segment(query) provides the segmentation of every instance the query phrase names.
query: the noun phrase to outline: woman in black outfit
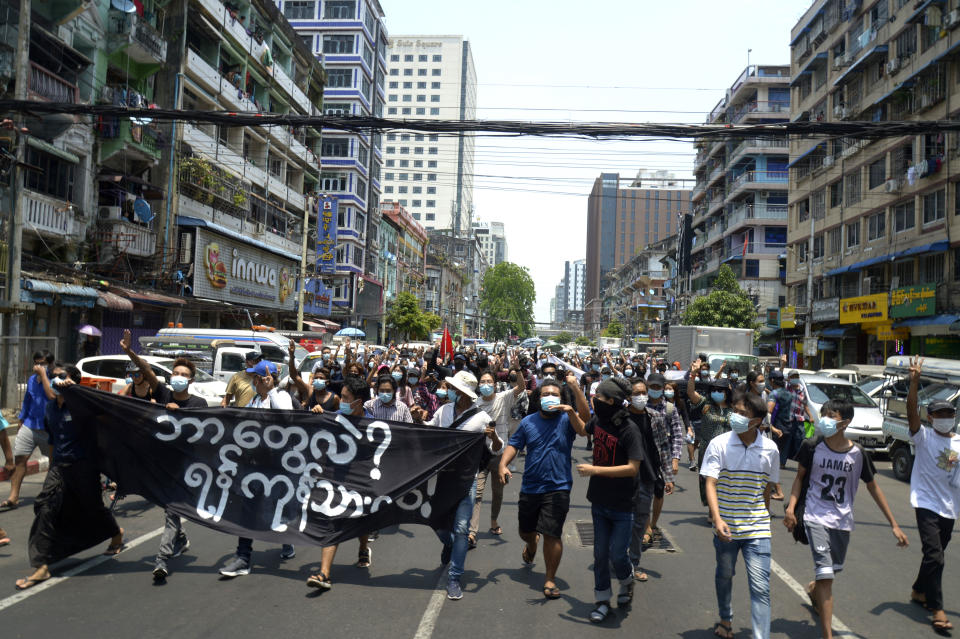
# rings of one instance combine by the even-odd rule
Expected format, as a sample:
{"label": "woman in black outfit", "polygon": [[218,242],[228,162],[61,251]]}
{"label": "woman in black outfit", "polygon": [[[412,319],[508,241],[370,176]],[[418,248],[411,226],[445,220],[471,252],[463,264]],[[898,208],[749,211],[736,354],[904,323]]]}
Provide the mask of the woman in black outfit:
{"label": "woman in black outfit", "polygon": [[328,368],[321,366],[313,369],[311,383],[312,391],[307,403],[307,408],[315,413],[321,413],[338,412],[340,401],[338,396],[331,392],[328,386],[330,381],[331,373]]}

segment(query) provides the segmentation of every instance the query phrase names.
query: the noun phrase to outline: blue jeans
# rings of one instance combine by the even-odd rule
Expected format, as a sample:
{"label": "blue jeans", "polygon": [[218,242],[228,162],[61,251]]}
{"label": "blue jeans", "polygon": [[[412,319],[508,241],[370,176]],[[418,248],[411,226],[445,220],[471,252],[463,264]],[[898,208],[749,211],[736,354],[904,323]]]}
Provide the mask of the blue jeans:
{"label": "blue jeans", "polygon": [[633,565],[638,568],[642,553],[642,539],[650,518],[655,490],[654,482],[647,482],[637,481],[634,492],[632,533],[629,545],[628,554]]}
{"label": "blue jeans", "polygon": [[591,509],[594,532],[594,560],[595,602],[610,601],[612,596],[610,566],[613,565],[614,572],[621,585],[632,583],[633,565],[628,555],[628,546],[630,542],[633,526],[633,513],[629,511],[619,511],[593,503]]}
{"label": "blue jeans", "polygon": [[476,492],[476,481],[474,481],[468,493],[461,501],[456,510],[453,531],[439,530],[435,532],[445,546],[452,546],[452,552],[449,570],[449,579],[458,581],[464,571],[465,560],[469,547],[468,537],[470,520],[472,515]]}
{"label": "blue jeans", "polygon": [[716,563],[715,584],[720,618],[725,621],[733,621],[733,612],[731,603],[732,583],[738,551],[742,552],[747,571],[751,603],[751,617],[754,639],[765,639],[769,637],[771,619],[770,590],[771,542],[770,538],[739,540],[724,542],[715,536],[714,543],[716,554]]}
{"label": "blue jeans", "polygon": [[[238,538],[238,543],[236,551],[237,556],[244,559],[249,563],[251,561],[252,553],[252,544],[253,540],[249,538]],[[291,544],[282,544],[282,552],[286,553],[293,550],[294,546]]]}

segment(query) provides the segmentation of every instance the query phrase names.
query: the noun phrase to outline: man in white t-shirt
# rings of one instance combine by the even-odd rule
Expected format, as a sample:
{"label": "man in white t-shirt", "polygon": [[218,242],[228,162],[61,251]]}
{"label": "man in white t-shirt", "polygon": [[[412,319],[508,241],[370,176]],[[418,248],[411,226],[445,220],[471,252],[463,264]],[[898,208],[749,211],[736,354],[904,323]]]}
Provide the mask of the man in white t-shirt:
{"label": "man in white t-shirt", "polygon": [[[476,405],[490,416],[491,420],[495,425],[496,434],[505,443],[510,437],[510,415],[515,402],[526,392],[524,381],[521,375],[517,374],[513,387],[500,392],[495,392],[495,375],[490,371],[485,371],[480,376],[478,389],[480,396]],[[499,480],[498,468],[503,447],[490,458],[486,467],[480,469],[477,476],[475,501],[469,529],[468,540],[470,548],[476,548],[482,499],[488,480],[492,489],[490,533],[494,535],[503,534],[498,521],[503,495],[503,485]]]}
{"label": "man in white t-shirt", "polygon": [[[498,435],[489,415],[475,405],[478,383],[476,377],[467,370],[461,370],[451,377],[445,377],[448,402],[440,407],[426,425],[444,428],[455,428],[459,430],[486,433],[488,450],[495,453],[503,449],[504,443]],[[441,555],[441,563],[450,565],[448,574],[447,599],[456,600],[462,599],[462,588],[460,579],[464,571],[465,558],[469,548],[469,524],[473,509],[476,490],[476,480],[457,508],[452,531],[436,531],[443,544]]]}
{"label": "man in white t-shirt", "polygon": [[943,609],[942,577],[945,563],[944,555],[960,510],[960,435],[956,435],[956,408],[948,401],[933,401],[927,407],[928,426],[922,424],[919,411],[918,392],[923,360],[918,357],[912,357],[909,368],[910,384],[907,401],[907,412],[912,442],[915,448],[915,458],[911,478],[910,501],[915,510],[923,555],[918,575],[913,585],[911,599],[927,608],[932,614],[932,624],[935,631],[947,634],[953,627]]}

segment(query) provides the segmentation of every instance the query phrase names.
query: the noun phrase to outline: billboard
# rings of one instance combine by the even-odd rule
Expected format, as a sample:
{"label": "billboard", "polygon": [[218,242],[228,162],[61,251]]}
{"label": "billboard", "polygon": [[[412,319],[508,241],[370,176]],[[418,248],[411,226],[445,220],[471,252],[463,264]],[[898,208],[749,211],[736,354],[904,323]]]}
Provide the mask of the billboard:
{"label": "billboard", "polygon": [[323,274],[333,274],[336,270],[336,250],[338,234],[337,220],[338,212],[338,198],[331,196],[321,196],[318,201],[317,240],[317,256],[316,261],[319,272]]}
{"label": "billboard", "polygon": [[840,299],[840,310],[839,323],[844,324],[857,323],[855,324],[883,322],[888,318],[887,314],[888,308],[888,293],[870,295]]}
{"label": "billboard", "polygon": [[198,228],[196,232],[195,253],[195,270],[193,278],[193,296],[239,304],[291,310],[295,308],[296,298],[297,268],[295,262],[260,248]]}
{"label": "billboard", "polygon": [[890,310],[890,317],[895,319],[912,317],[931,316],[935,315],[936,297],[936,284],[932,283],[893,289]]}

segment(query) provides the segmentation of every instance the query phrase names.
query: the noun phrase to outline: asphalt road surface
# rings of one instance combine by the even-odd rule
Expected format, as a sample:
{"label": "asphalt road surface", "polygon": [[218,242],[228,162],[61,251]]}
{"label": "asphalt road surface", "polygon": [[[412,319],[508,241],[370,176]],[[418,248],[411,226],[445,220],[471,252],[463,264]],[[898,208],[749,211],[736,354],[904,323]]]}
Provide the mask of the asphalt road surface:
{"label": "asphalt road surface", "polygon": [[[479,547],[467,555],[463,600],[447,601],[442,590],[445,576],[439,565],[440,544],[426,527],[403,527],[374,541],[371,569],[356,569],[357,543],[342,544],[332,573],[333,589],[325,593],[306,588],[305,579],[319,568],[320,548],[299,546],[294,560],[280,561],[279,547],[255,541],[252,574],[231,580],[221,579],[216,569],[233,554],[236,539],[187,523],[191,546],[184,556],[170,561],[171,574],[165,585],[155,585],[150,575],[163,521],[161,510],[134,496],[117,506],[118,517],[130,547],[114,559],[100,556],[107,543],[54,566],[54,579],[23,593],[15,592],[13,581],[30,573],[26,551],[33,499],[42,484],[43,475],[28,476],[20,509],[0,514],[0,522],[14,541],[0,550],[0,633],[5,637],[285,637],[336,635],[346,637],[437,638],[606,636],[615,628],[646,637],[710,638],[717,615],[713,578],[715,566],[710,528],[699,502],[695,473],[680,469],[678,493],[668,497],[660,524],[674,552],[663,549],[645,553],[642,563],[651,580],[637,584],[634,602],[597,626],[587,620],[593,605],[592,547],[584,544],[576,523],[591,521],[585,479],[577,477],[565,530],[565,549],[557,581],[563,598],[549,602],[541,595],[543,560],[530,569],[521,566],[515,507],[520,475],[506,488],[501,538],[488,534],[489,495],[482,514]],[[893,479],[888,461],[878,461],[879,481],[911,546],[901,550],[865,488],[857,492],[856,525],[844,570],[834,586],[836,635],[868,638],[934,635],[925,612],[907,599],[922,555],[906,484]],[[801,589],[814,575],[809,547],[795,544],[782,525],[782,505],[773,502],[772,636],[796,639],[819,637],[818,622]],[[948,616],[960,624],[960,540],[948,549],[944,588]],[[740,560],[734,587],[734,628],[739,638],[749,636],[749,602],[745,570]],[[795,462],[783,474],[785,492],[790,489]],[[574,463],[589,459],[579,440]]]}

